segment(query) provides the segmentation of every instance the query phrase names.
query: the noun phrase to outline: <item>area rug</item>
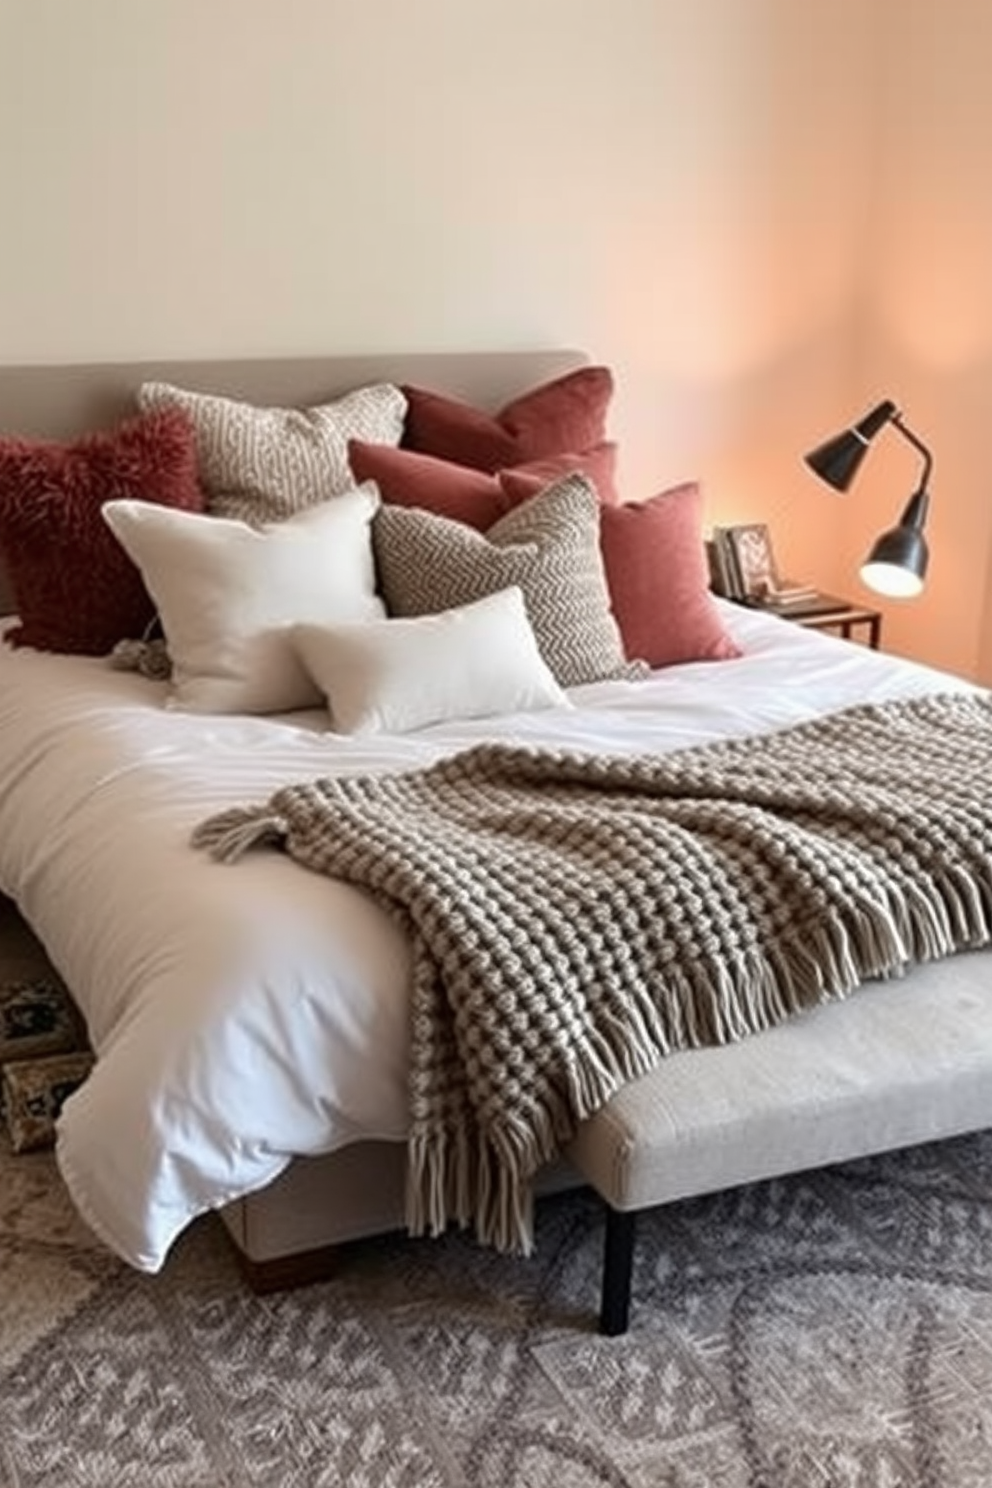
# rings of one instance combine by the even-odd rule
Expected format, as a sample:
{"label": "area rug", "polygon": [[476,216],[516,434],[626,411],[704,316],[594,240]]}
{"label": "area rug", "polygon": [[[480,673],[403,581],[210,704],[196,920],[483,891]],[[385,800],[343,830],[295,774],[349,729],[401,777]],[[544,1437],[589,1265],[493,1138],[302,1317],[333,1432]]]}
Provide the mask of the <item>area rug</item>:
{"label": "area rug", "polygon": [[22,1151],[53,1144],[56,1120],[64,1100],[84,1080],[92,1062],[87,1047],[85,1025],[65,985],[12,902],[0,894],[0,1125],[5,1124],[14,1149]]}
{"label": "area rug", "polygon": [[350,1248],[333,1282],[256,1299],[243,1286],[219,1222],[202,1220],[183,1238],[158,1278],[133,1274],[87,1235],[64,1196],[50,1152],[13,1156],[0,1141],[0,1485],[10,1488],[440,1488],[898,1488],[978,1488],[992,1483],[992,1138],[981,1135],[672,1206],[646,1219],[638,1252],[631,1333],[605,1340],[594,1331],[603,1225],[597,1203],[584,1191],[545,1200],[539,1214],[537,1256],[526,1262],[494,1256],[457,1233],[436,1242],[393,1237]]}

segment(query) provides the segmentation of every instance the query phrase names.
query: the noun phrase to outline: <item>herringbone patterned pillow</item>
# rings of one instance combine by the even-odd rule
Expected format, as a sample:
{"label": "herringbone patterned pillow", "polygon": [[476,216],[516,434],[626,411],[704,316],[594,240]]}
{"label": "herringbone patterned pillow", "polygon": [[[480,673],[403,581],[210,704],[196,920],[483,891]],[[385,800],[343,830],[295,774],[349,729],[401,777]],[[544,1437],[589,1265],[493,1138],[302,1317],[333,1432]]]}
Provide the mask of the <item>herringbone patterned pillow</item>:
{"label": "herringbone patterned pillow", "polygon": [[403,430],[407,399],[392,384],[373,384],[355,390],[331,402],[305,409],[260,407],[226,397],[184,390],[165,383],[147,382],[140,387],[138,401],[141,409],[181,408],[195,427],[200,478],[206,491],[206,509],[211,514],[243,521],[255,526],[281,520],[355,486],[346,450],[350,439],[397,446]]}
{"label": "herringbone patterned pillow", "polygon": [[390,614],[400,616],[431,614],[468,603],[516,584],[520,587],[542,657],[562,687],[617,677],[637,677],[647,671],[642,663],[627,663],[611,608],[599,543],[599,502],[592,484],[582,475],[570,475],[513,510],[483,534],[459,522],[417,509],[383,505],[373,520],[373,542],[381,591]]}

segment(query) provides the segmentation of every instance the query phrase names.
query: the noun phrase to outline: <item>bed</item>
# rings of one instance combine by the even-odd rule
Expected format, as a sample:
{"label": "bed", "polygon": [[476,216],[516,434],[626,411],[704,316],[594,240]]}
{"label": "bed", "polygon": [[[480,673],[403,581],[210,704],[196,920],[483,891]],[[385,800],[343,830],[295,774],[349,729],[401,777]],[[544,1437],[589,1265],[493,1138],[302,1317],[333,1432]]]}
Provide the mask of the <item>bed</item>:
{"label": "bed", "polygon": [[[60,1117],[57,1157],[73,1201],[98,1237],[136,1268],[155,1272],[196,1215],[218,1210],[256,1286],[267,1287],[322,1274],[335,1245],[403,1224],[408,1102],[410,952],[402,932],[367,895],[276,852],[248,853],[231,869],[190,848],[193,830],[215,813],[265,800],[286,783],[339,773],[358,776],[417,770],[486,742],[632,757],[781,730],[857,704],[976,692],[966,681],[715,600],[739,657],[692,662],[568,688],[569,706],[448,722],[399,734],[347,737],[329,733],[323,706],[258,716],[191,713],[165,707],[168,683],[110,667],[104,658],[0,649],[0,890],[14,899],[66,980],[85,1017],[97,1065]],[[32,436],[67,437],[120,415],[138,382],[151,377],[264,403],[305,404],[382,376],[417,381],[488,406],[581,363],[573,352],[512,356],[30,369],[0,373],[3,428]],[[719,1123],[709,1133],[710,1152],[693,1150],[692,1091],[706,1086],[709,1068],[723,1089],[754,1059],[762,1034],[735,1046],[674,1053],[667,1059],[673,1156],[690,1153],[666,1197],[802,1165],[789,1147],[721,1161]],[[958,997],[955,963],[926,968],[926,996],[907,1000],[916,1029],[927,1027],[930,998],[957,998],[960,1054],[941,1075],[947,1090],[992,1068],[992,1014],[979,1007],[984,971]],[[868,991],[777,1028],[776,1054],[760,1078],[786,1091],[817,1019],[854,1047],[873,1019],[859,1008]],[[880,1116],[839,1152],[827,1143],[808,1154],[811,1163],[963,1130],[992,1116],[983,1098],[934,1105],[909,1139]],[[571,1167],[565,1154],[539,1180],[549,1188],[588,1178],[589,1162]],[[788,1104],[776,1117],[788,1129]]]}

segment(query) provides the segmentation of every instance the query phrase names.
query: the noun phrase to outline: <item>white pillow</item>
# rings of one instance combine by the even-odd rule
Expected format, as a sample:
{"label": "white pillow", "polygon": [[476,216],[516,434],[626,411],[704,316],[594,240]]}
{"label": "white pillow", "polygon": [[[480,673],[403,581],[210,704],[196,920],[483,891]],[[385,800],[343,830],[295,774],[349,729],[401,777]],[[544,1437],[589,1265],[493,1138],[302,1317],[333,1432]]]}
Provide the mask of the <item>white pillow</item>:
{"label": "white pillow", "polygon": [[399,387],[387,383],[371,384],[352,391],[328,403],[306,408],[262,407],[228,397],[185,390],[166,383],[146,382],[138,390],[140,409],[180,408],[194,425],[200,478],[206,493],[206,508],[211,514],[244,521],[256,526],[284,519],[355,486],[346,449],[350,439],[397,446],[403,431],[407,402]]}
{"label": "white pillow", "polygon": [[541,657],[519,587],[511,587],[472,603],[431,616],[329,626],[304,624],[294,627],[293,637],[306,668],[326,696],[334,728],[346,734],[401,733],[438,722],[569,705],[569,701]]}
{"label": "white pillow", "polygon": [[292,627],[302,621],[318,624],[379,619],[386,612],[376,592],[369,526],[380,501],[376,487],[371,482],[281,522],[257,529],[237,521],[189,513],[135,500],[113,500],[102,505],[103,517],[139,570],[158,611],[173,666],[173,705],[187,711],[209,713],[271,713],[318,705],[323,700],[299,660],[292,641]]}

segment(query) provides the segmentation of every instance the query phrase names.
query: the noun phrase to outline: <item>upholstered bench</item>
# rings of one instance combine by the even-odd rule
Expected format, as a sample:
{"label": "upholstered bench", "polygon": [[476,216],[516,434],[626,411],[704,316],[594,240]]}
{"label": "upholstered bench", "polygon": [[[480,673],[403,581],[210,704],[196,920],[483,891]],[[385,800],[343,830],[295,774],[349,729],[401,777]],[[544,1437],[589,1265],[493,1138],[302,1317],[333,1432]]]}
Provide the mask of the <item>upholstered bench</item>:
{"label": "upholstered bench", "polygon": [[846,1001],[825,1006],[738,1044],[674,1054],[653,1072],[626,1087],[580,1128],[569,1148],[568,1158],[608,1205],[599,1331],[617,1336],[628,1326],[637,1212],[699,1194],[992,1126],[992,953],[980,950],[915,969],[903,979],[864,987]]}

